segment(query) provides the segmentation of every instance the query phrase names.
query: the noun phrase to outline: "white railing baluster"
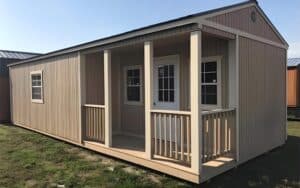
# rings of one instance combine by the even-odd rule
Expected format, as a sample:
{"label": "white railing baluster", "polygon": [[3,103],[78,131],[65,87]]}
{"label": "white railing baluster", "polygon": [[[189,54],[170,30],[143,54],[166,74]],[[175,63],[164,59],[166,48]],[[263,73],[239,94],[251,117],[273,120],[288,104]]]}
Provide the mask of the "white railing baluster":
{"label": "white railing baluster", "polygon": [[172,116],[173,115],[169,114],[169,141],[170,145],[168,146],[170,147],[169,150],[169,157],[173,158],[172,157]]}
{"label": "white railing baluster", "polygon": [[210,111],[202,113],[202,117],[203,135],[203,155],[202,153],[203,158],[202,162],[206,162],[215,158],[221,156],[227,155],[228,152],[232,152],[232,141],[236,139],[232,136],[234,136],[235,124],[234,117],[235,119],[235,109],[225,109],[227,110]]}
{"label": "white railing baluster", "polygon": [[151,110],[152,125],[154,132],[154,149],[153,153],[155,158],[159,156],[164,157],[164,160],[170,158],[172,162],[177,162],[181,164],[187,165],[191,164],[191,128],[190,112],[182,111]]}
{"label": "white railing baluster", "polygon": [[92,105],[86,104],[88,105],[83,105],[84,113],[83,111],[84,117],[84,129],[83,127],[84,133],[83,138],[86,140],[97,141],[95,142],[100,142],[104,143],[104,118],[103,114],[104,110],[104,106],[102,105]]}
{"label": "white railing baluster", "polygon": [[184,129],[183,125],[184,127],[183,122],[183,116],[180,116],[180,125],[181,139],[181,144],[180,142],[181,148],[181,159],[183,162],[184,158]]}
{"label": "white railing baluster", "polygon": [[157,130],[156,132],[157,128],[157,115],[158,114],[154,113],[154,154],[157,154]]}
{"label": "white railing baluster", "polygon": [[175,159],[178,159],[178,132],[177,129],[178,131],[177,120],[177,115],[175,115],[174,118],[175,132]]}
{"label": "white railing baluster", "polygon": [[162,121],[161,114],[159,114],[159,155],[162,155]]}

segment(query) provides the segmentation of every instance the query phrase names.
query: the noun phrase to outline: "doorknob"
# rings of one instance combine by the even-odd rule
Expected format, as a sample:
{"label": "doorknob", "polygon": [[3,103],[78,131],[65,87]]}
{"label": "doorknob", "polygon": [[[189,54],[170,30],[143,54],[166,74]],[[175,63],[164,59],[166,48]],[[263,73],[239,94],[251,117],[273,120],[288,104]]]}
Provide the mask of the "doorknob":
{"label": "doorknob", "polygon": [[156,105],[155,101],[154,103],[153,101],[153,105]]}

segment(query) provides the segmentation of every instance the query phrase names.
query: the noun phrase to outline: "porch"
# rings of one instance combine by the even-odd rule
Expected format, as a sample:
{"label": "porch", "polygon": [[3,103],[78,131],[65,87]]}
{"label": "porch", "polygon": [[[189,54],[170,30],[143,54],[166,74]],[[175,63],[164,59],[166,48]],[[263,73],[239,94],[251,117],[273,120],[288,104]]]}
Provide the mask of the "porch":
{"label": "porch", "polygon": [[107,50],[93,49],[81,53],[81,66],[82,140],[85,146],[91,149],[175,176],[195,182],[203,181],[235,165],[237,153],[236,122],[236,112],[237,102],[235,98],[236,91],[235,54],[235,38],[203,29],[195,31],[183,31],[144,42],[130,42]]}

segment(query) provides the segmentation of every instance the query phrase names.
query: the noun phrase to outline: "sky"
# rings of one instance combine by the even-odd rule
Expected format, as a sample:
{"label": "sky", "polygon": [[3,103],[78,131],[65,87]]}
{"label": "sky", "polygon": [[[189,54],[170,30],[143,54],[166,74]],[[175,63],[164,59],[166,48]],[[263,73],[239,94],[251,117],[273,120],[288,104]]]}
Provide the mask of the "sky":
{"label": "sky", "polygon": [[[68,47],[93,40],[124,32],[141,27],[203,11],[237,3],[245,0],[84,0],[0,0],[0,49],[35,52],[44,53]],[[259,4],[289,44],[290,46],[288,54],[289,57],[300,57],[300,0],[258,0]]]}

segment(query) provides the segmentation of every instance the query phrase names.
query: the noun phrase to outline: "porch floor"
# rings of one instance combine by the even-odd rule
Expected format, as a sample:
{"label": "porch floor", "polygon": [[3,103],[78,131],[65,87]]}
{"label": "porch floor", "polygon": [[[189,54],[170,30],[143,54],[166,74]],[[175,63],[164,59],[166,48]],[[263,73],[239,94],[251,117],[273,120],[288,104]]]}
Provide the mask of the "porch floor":
{"label": "porch floor", "polygon": [[124,149],[137,151],[138,152],[145,152],[145,138],[135,136],[121,135],[113,135],[112,142],[114,148]]}
{"label": "porch floor", "polygon": [[[150,168],[184,179],[195,182],[199,182],[200,176],[193,173],[192,169],[190,168],[156,156],[150,160],[147,157],[145,151],[145,143],[144,138],[140,137],[124,135],[113,135],[112,142],[112,147],[108,148],[104,145],[96,142],[86,141],[84,143],[85,147],[117,158]],[[232,158],[226,157],[221,157],[214,160],[207,162],[203,164],[203,170],[201,176],[201,182],[209,179],[215,175],[223,172],[229,169],[234,167],[236,163]]]}

